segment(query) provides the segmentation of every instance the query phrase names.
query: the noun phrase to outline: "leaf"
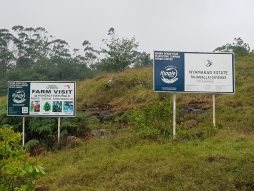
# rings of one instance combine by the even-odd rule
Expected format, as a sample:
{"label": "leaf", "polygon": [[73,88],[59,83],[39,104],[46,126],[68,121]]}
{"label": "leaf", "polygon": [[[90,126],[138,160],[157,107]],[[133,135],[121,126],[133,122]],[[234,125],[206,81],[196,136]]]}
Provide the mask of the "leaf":
{"label": "leaf", "polygon": [[33,171],[34,170],[32,165],[27,165],[25,168],[26,172],[32,173]]}

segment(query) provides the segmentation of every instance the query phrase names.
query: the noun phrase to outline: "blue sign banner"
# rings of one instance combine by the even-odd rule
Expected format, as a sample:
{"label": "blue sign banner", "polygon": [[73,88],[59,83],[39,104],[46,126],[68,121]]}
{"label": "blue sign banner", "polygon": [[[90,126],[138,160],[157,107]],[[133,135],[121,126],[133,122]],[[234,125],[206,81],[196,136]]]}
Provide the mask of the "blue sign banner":
{"label": "blue sign banner", "polygon": [[155,51],[154,54],[154,90],[157,91],[184,91],[184,53],[182,52],[175,52],[159,51]]}

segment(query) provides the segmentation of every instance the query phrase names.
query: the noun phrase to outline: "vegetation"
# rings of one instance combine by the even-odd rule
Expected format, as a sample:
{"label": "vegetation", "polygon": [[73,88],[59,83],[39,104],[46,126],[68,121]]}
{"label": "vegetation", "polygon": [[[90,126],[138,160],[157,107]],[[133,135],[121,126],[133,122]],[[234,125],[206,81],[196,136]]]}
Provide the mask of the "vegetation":
{"label": "vegetation", "polygon": [[45,173],[39,162],[35,158],[31,158],[20,145],[21,136],[20,133],[15,133],[12,129],[8,128],[0,128],[0,186],[0,190],[17,191],[27,191],[34,190],[35,186],[35,180],[41,176],[45,174]]}
{"label": "vegetation", "polygon": [[[131,137],[116,137],[105,139],[98,139],[92,140],[84,144],[80,147],[51,154],[43,158],[48,175],[39,180],[39,190],[46,190],[63,191],[70,190],[74,191],[87,190],[110,190],[114,191],[127,190],[143,190],[141,191],[171,190],[253,190],[253,172],[254,168],[253,163],[254,140],[250,136],[234,134],[221,131],[217,136],[203,140],[196,139],[191,141],[172,141],[158,142],[144,141]],[[65,156],[68,152],[68,157]]]}
{"label": "vegetation", "polygon": [[[141,53],[137,51],[138,44],[134,38],[129,39],[116,37],[113,27],[109,31],[110,40],[106,39],[103,40],[106,47],[101,50],[95,50],[87,39],[82,42],[83,50],[76,49],[70,50],[68,43],[64,40],[56,38],[49,34],[45,28],[39,27],[35,28],[31,27],[13,26],[11,32],[7,29],[0,29],[0,95],[6,94],[7,86],[7,81],[18,80],[50,81],[65,80],[80,80],[93,77],[97,73],[103,71],[120,71],[132,65],[138,67],[151,64],[150,55],[144,52]],[[104,56],[101,60],[98,56],[99,54],[103,54]]]}
{"label": "vegetation", "polygon": [[213,51],[226,52],[233,52],[237,55],[235,56],[245,56],[249,54],[251,49],[250,48],[249,44],[243,41],[241,37],[237,37],[239,38],[234,38],[234,42],[232,43],[227,43],[227,44],[220,47],[218,47]]}
{"label": "vegetation", "polygon": [[[216,95],[216,104],[217,128],[212,127],[211,99],[210,95],[191,94],[177,95],[177,134],[176,139],[172,139],[172,129],[171,96],[163,93],[155,94],[152,90],[152,68],[130,69],[117,74],[113,73],[102,74],[91,80],[86,80],[78,84],[78,110],[84,110],[94,112],[90,108],[106,105],[110,108],[109,116],[104,118],[101,124],[90,128],[103,128],[114,132],[109,136],[101,136],[85,142],[76,148],[69,149],[46,155],[42,160],[46,163],[47,176],[40,179],[37,190],[153,190],[254,190],[253,172],[254,168],[253,163],[253,133],[254,125],[253,108],[254,93],[253,95],[254,74],[253,66],[254,58],[253,54],[242,57],[238,57],[236,61],[236,73],[237,89],[235,95]],[[202,112],[188,111],[189,106],[200,108]],[[68,158],[65,157],[68,152]]]}
{"label": "vegetation", "polygon": [[[40,191],[53,190],[155,190],[254,190],[253,171],[253,149],[254,143],[252,139],[254,127],[254,72],[253,68],[254,56],[250,51],[248,45],[238,37],[234,43],[227,46],[218,47],[215,51],[234,51],[236,55],[236,95],[216,95],[216,109],[217,121],[216,128],[212,126],[211,99],[211,94],[185,94],[177,95],[177,135],[173,140],[172,131],[172,98],[170,94],[153,92],[153,79],[151,63],[149,54],[137,51],[138,44],[134,38],[129,39],[117,37],[113,28],[109,30],[109,39],[104,40],[106,46],[101,50],[95,50],[88,41],[83,41],[84,53],[80,55],[79,50],[73,50],[73,55],[68,48],[68,44],[61,40],[49,36],[45,30],[40,28],[35,29],[15,26],[13,35],[6,30],[1,30],[3,42],[8,42],[1,45],[6,52],[0,56],[3,65],[2,82],[11,79],[19,80],[80,80],[77,84],[77,116],[73,118],[63,118],[61,125],[61,143],[57,145],[57,119],[43,118],[26,118],[26,148],[31,154],[40,156],[45,165],[46,176],[40,178],[36,189]],[[0,126],[13,126],[14,131],[21,131],[21,117],[14,118],[6,117],[6,97],[0,97]],[[44,106],[45,111],[51,107],[57,110],[63,110],[57,104]],[[19,53],[11,52],[8,43],[12,43]],[[28,72],[24,79],[19,75],[19,71]],[[100,53],[105,55],[100,59],[96,56]],[[17,186],[21,186],[22,181],[18,181]],[[27,174],[25,180],[31,180]],[[69,71],[70,65],[73,70]],[[10,175],[15,178],[14,174]]]}
{"label": "vegetation", "polygon": [[108,35],[110,36],[110,39],[106,39],[102,40],[105,42],[106,48],[101,49],[101,53],[104,54],[104,58],[97,65],[98,70],[107,71],[121,71],[129,67],[130,66],[142,66],[149,65],[152,63],[150,57],[150,55],[146,53],[145,52],[141,53],[137,51],[138,45],[134,37],[130,39],[126,38],[119,38],[116,34],[114,28],[110,28]]}

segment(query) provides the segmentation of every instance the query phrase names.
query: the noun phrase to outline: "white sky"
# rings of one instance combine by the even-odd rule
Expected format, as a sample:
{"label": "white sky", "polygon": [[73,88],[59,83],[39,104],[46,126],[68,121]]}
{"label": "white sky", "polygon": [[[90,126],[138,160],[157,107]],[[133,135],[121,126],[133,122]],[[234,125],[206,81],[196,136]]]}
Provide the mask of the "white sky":
{"label": "white sky", "polygon": [[107,36],[107,32],[110,27],[114,27],[116,32],[119,36],[128,37],[136,36],[136,40],[140,42],[140,50],[152,53],[153,50],[192,51],[212,51],[217,47],[233,41],[234,37],[242,37],[244,41],[248,42],[253,50],[254,42],[254,0],[0,0],[0,28],[10,28],[15,25],[21,25],[27,27],[44,27],[49,33],[58,38],[65,40],[70,44],[71,48],[81,48],[81,43],[85,40],[89,40],[96,49],[102,46],[101,40]]}

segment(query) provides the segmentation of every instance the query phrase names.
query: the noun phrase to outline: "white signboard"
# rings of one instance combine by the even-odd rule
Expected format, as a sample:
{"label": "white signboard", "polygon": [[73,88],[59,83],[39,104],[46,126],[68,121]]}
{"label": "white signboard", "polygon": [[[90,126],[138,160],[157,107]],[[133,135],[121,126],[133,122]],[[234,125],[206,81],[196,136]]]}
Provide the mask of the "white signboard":
{"label": "white signboard", "polygon": [[44,115],[57,116],[74,115],[75,93],[74,88],[75,90],[75,84],[73,83],[64,83],[66,82],[60,83],[55,82],[47,83],[43,83],[38,82],[34,83],[30,83],[30,115]]}
{"label": "white signboard", "polygon": [[232,54],[202,54],[184,53],[185,67],[185,91],[204,92],[223,92],[234,93],[234,84],[233,67],[232,62],[233,64],[233,58]]}

